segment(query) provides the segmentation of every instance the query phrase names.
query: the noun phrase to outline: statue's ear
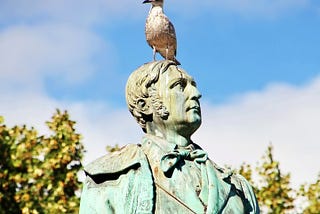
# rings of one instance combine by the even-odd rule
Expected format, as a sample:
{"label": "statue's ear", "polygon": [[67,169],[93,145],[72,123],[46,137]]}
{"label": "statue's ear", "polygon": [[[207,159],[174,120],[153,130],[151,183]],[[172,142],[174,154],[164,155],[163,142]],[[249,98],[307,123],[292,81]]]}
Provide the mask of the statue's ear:
{"label": "statue's ear", "polygon": [[141,113],[146,114],[144,115],[148,115],[152,114],[152,108],[151,108],[149,100],[147,99],[139,98],[141,99],[138,99],[137,103],[137,107]]}

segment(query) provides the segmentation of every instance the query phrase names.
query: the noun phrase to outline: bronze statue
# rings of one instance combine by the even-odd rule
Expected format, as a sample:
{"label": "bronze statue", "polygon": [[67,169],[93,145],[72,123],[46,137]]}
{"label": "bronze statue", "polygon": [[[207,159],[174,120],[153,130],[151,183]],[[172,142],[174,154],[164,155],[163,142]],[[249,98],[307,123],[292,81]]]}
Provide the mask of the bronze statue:
{"label": "bronze statue", "polygon": [[251,186],[242,176],[235,174],[218,166],[207,157],[207,153],[191,140],[191,136],[201,125],[200,93],[197,88],[194,79],[172,61],[166,60],[146,63],[132,73],[127,82],[126,97],[129,109],[146,135],[139,144],[128,144],[120,150],[109,155],[104,156],[85,167],[86,179],[81,198],[80,214],[100,213],[205,213],[209,214],[226,213],[233,213],[237,214],[246,213],[259,213],[259,208]]}

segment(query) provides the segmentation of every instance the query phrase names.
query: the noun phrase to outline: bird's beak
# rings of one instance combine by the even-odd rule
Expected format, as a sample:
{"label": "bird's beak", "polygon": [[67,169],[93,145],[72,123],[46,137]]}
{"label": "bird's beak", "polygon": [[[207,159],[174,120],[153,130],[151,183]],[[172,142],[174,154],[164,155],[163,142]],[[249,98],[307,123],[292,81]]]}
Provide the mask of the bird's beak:
{"label": "bird's beak", "polygon": [[148,3],[150,3],[154,0],[144,0],[143,3],[143,4]]}

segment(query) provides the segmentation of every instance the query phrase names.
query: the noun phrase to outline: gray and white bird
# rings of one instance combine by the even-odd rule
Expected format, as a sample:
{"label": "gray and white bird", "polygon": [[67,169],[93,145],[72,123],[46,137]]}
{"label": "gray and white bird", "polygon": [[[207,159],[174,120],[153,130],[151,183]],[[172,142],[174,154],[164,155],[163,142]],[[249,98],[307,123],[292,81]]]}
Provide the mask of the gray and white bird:
{"label": "gray and white bird", "polygon": [[164,0],[144,0],[143,4],[147,3],[151,3],[151,8],[148,16],[146,20],[145,31],[146,38],[147,42],[153,50],[153,58],[155,61],[156,52],[160,53],[160,55],[166,59],[174,61],[178,66],[180,63],[176,58],[177,41],[176,36],[175,29],[173,25],[163,11],[163,6]]}

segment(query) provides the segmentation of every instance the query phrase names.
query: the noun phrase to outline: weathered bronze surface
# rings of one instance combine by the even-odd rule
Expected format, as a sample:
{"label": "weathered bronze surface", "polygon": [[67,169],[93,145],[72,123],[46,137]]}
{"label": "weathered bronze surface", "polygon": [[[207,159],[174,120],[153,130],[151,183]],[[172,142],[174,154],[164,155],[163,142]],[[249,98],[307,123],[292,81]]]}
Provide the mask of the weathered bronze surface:
{"label": "weathered bronze surface", "polygon": [[80,214],[105,213],[205,213],[211,214],[222,213],[233,213],[237,214],[246,213],[259,213],[258,205],[250,184],[240,175],[235,174],[218,166],[207,157],[207,153],[191,140],[191,136],[201,125],[200,93],[197,88],[194,79],[172,61],[165,60],[145,64],[132,73],[127,82],[126,94],[127,102],[130,111],[146,134],[140,143],[136,145],[132,144],[125,146],[121,150],[105,156],[89,164],[85,169],[87,175],[82,194],[80,210]]}

